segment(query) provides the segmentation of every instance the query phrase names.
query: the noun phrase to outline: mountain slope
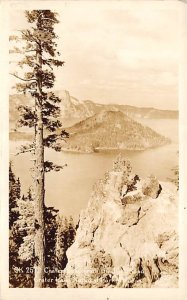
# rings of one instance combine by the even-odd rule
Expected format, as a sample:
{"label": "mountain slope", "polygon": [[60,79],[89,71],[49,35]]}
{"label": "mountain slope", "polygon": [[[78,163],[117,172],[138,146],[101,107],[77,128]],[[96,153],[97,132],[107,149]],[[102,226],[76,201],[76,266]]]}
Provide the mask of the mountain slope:
{"label": "mountain slope", "polygon": [[81,212],[79,224],[74,243],[67,251],[68,263],[65,270],[66,283],[69,288],[79,287],[84,288],[103,288],[107,287],[118,288],[135,288],[140,287],[145,288],[156,287],[173,288],[178,286],[178,257],[179,253],[178,244],[178,194],[175,186],[171,183],[160,182],[153,176],[143,179],[132,173],[131,167],[129,161],[119,157],[114,163],[112,171],[108,172],[105,177],[96,184],[86,209]]}
{"label": "mountain slope", "polygon": [[[123,112],[129,116],[133,118],[157,118],[155,119],[162,118],[178,118],[178,112],[176,111],[165,110],[161,110],[153,108],[146,108],[142,107],[142,108],[126,105],[112,104],[100,104],[89,100],[81,101],[76,98],[71,96],[69,92],[65,90],[61,90],[54,93],[61,98],[61,119],[64,126],[70,126],[78,121],[83,120],[91,116],[104,110],[107,111],[119,111]],[[17,94],[13,94],[15,95],[10,95],[9,99],[10,103],[10,128],[13,129],[15,128],[15,124],[18,119],[18,114],[17,107],[22,104],[30,105],[33,101],[29,95]],[[124,103],[128,102],[124,100]]]}
{"label": "mountain slope", "polygon": [[81,101],[74,97],[70,95],[71,94],[67,91],[62,91],[64,90],[60,91],[55,92],[55,93],[61,100],[61,105],[60,103],[61,109],[61,117],[63,124],[65,124],[67,127],[69,122],[70,124],[70,125],[76,122],[84,119],[94,114],[94,113],[91,108],[90,110],[89,108],[84,101]]}
{"label": "mountain slope", "polygon": [[[152,107],[137,107],[129,105],[123,104],[125,105],[115,104],[102,104],[96,103],[90,100],[86,100],[83,102],[85,102],[90,111],[94,112],[92,113],[97,113],[103,110],[110,111],[120,111],[133,118],[160,119],[174,119],[178,118],[178,111],[172,110],[164,110],[156,109]],[[124,101],[125,104],[128,101]]]}
{"label": "mountain slope", "polygon": [[64,146],[64,150],[76,151],[83,152],[92,152],[100,150],[125,149],[123,150],[143,150],[149,148],[163,145],[169,142],[169,139],[165,138],[148,127],[144,126],[130,118],[126,115],[121,112],[117,111],[103,111],[78,123],[73,126],[65,129],[70,133],[70,137],[67,142]]}

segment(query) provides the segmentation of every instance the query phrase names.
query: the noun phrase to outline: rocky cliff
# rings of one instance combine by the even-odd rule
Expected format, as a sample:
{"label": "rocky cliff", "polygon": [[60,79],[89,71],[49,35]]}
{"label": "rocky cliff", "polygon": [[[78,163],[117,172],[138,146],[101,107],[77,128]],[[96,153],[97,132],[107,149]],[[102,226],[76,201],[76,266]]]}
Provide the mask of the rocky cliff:
{"label": "rocky cliff", "polygon": [[87,207],[81,214],[78,228],[74,244],[67,250],[68,263],[65,270],[66,283],[68,287],[121,287],[125,288],[148,287],[177,287],[178,281],[178,203],[176,187],[172,183],[164,182],[159,182],[153,175],[144,179],[132,173],[131,166],[129,161],[119,156],[113,165],[112,171],[107,173],[104,179],[99,181],[95,186]]}

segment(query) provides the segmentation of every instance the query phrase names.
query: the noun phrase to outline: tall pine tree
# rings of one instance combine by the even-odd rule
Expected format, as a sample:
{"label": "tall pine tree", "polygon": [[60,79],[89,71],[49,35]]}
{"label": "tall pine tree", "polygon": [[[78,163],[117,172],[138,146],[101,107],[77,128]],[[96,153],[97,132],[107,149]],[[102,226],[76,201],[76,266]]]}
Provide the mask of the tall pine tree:
{"label": "tall pine tree", "polygon": [[44,201],[45,197],[45,173],[53,170],[58,171],[63,167],[54,165],[51,161],[44,161],[44,147],[51,147],[60,152],[59,139],[64,139],[69,136],[64,130],[60,130],[62,125],[58,119],[60,112],[59,104],[61,100],[50,90],[53,88],[55,79],[54,71],[54,67],[59,67],[63,66],[64,62],[57,59],[58,54],[56,41],[57,37],[54,31],[54,27],[58,22],[56,13],[49,10],[34,10],[24,12],[29,25],[28,29],[20,31],[21,37],[12,36],[10,40],[21,41],[23,46],[20,50],[16,46],[13,51],[23,55],[23,59],[18,63],[21,68],[25,67],[26,71],[22,77],[16,73],[11,74],[22,82],[16,85],[17,91],[25,94],[29,93],[33,99],[33,107],[26,104],[19,107],[21,117],[19,121],[21,126],[27,126],[34,129],[34,138],[33,143],[22,148],[22,152],[32,152],[34,156],[34,181],[35,191],[34,195],[35,227],[34,250],[35,254],[35,287],[44,287],[45,247]]}

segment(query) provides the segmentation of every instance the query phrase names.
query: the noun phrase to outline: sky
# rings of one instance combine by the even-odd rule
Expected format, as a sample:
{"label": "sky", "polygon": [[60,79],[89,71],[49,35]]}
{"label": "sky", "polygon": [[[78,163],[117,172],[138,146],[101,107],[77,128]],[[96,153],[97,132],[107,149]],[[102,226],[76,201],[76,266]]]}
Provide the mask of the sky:
{"label": "sky", "polygon": [[[57,40],[59,50],[62,54],[62,58],[65,62],[65,66],[55,71],[56,79],[55,89],[59,90],[64,89],[69,91],[71,95],[81,100],[89,99],[101,103],[112,103],[127,104],[143,107],[154,107],[164,109],[178,109],[178,77],[179,55],[179,20],[177,10],[173,5],[163,5],[161,0],[159,5],[154,6],[154,1],[150,1],[149,4],[144,5],[144,1],[134,1],[137,5],[127,5],[126,1],[71,1],[67,2],[61,1],[60,6],[55,9],[59,14],[59,19],[60,23],[56,26],[56,32],[60,38]],[[10,29],[13,34],[15,30],[25,28],[26,24],[23,10],[14,8],[11,12],[10,19]],[[15,82],[11,79],[12,84]]]}

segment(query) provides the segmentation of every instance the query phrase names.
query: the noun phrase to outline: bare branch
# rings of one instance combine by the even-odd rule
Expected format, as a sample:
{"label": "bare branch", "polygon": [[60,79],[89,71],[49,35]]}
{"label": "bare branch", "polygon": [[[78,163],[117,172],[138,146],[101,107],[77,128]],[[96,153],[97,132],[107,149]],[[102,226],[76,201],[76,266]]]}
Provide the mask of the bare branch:
{"label": "bare branch", "polygon": [[24,53],[33,52],[37,51],[37,49],[33,49],[29,50],[24,50]]}
{"label": "bare branch", "polygon": [[39,45],[39,41],[33,37],[29,30],[26,30],[26,34],[23,30],[17,30],[22,33],[22,35],[27,39],[29,39],[29,37],[32,41],[37,42],[35,43]]}
{"label": "bare branch", "polygon": [[13,73],[8,73],[11,75],[23,81],[29,82],[27,81],[35,81],[36,83],[36,78],[26,79],[22,78],[17,75]]}
{"label": "bare branch", "polygon": [[35,148],[29,148],[31,149],[26,149],[19,152],[15,154],[15,156],[25,153],[35,151]]}
{"label": "bare branch", "polygon": [[41,19],[44,20],[50,20],[54,22],[55,22],[54,19],[45,17]]}

